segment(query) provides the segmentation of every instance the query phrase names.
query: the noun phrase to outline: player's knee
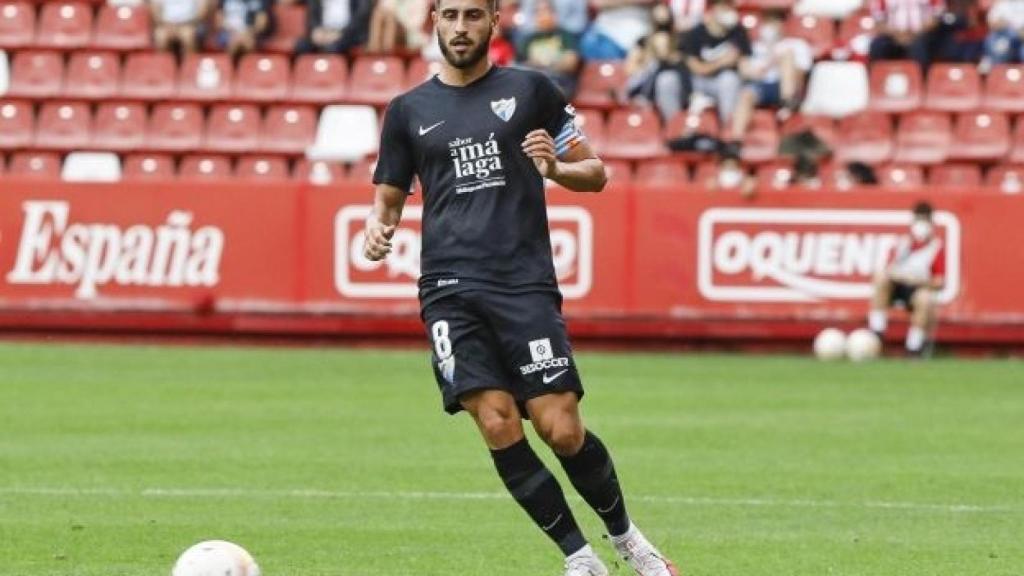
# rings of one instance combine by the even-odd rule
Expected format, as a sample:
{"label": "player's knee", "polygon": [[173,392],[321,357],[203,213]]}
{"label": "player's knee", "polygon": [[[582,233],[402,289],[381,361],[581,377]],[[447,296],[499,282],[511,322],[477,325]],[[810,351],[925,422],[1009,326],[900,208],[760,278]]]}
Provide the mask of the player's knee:
{"label": "player's knee", "polygon": [[474,415],[481,433],[491,447],[504,447],[519,441],[523,435],[520,418],[514,407],[498,406],[483,407]]}
{"label": "player's knee", "polygon": [[571,456],[578,453],[584,441],[584,428],[575,421],[557,423],[544,431],[543,436],[545,441],[555,453],[561,456]]}
{"label": "player's knee", "polygon": [[922,310],[926,310],[930,309],[932,302],[931,294],[928,290],[920,289],[914,293],[912,300],[914,307]]}

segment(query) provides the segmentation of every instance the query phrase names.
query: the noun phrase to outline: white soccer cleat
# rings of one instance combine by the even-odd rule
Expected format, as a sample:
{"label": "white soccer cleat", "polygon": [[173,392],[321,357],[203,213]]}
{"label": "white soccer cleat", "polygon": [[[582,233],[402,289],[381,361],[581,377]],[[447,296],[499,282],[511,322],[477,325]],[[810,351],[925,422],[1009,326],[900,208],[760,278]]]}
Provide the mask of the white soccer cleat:
{"label": "white soccer cleat", "polygon": [[617,552],[639,576],[679,576],[679,572],[672,562],[663,556],[643,535],[635,526],[631,525],[626,534],[616,537],[610,537]]}
{"label": "white soccer cleat", "polygon": [[588,544],[584,549],[565,559],[565,576],[608,576],[610,572]]}

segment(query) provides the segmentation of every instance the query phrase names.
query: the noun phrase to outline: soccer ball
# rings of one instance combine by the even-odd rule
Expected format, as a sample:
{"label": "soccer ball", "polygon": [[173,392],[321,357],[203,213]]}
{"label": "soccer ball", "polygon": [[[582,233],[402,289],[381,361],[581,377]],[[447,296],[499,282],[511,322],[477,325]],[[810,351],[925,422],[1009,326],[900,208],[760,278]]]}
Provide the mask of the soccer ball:
{"label": "soccer ball", "polygon": [[815,354],[818,359],[831,361],[841,359],[845,355],[846,340],[846,336],[841,330],[834,328],[826,328],[819,333],[814,340],[813,349]]}
{"label": "soccer ball", "polygon": [[881,354],[881,341],[875,333],[865,328],[860,328],[851,333],[847,340],[846,347],[846,354],[850,360],[857,362],[875,359]]}
{"label": "soccer ball", "polygon": [[260,576],[261,572],[253,557],[243,548],[230,542],[217,540],[199,542],[188,549],[180,556],[172,570],[171,576]]}

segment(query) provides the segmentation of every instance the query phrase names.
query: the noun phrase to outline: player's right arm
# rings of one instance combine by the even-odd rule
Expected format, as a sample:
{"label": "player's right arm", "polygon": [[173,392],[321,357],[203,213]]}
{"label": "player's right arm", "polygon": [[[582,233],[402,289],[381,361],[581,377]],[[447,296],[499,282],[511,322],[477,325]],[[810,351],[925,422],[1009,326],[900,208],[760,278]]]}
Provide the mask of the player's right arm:
{"label": "player's right arm", "polygon": [[390,253],[392,246],[390,241],[401,219],[402,212],[408,193],[397,187],[387,184],[377,184],[375,194],[374,207],[366,222],[364,252],[364,256],[371,261],[380,261]]}
{"label": "player's right arm", "polygon": [[415,170],[413,159],[413,144],[409,137],[408,130],[402,107],[401,96],[392,101],[385,113],[381,136],[381,144],[373,179],[375,186],[374,207],[366,222],[364,252],[365,257],[372,261],[379,261],[386,257],[392,248],[390,241],[400,221],[406,199],[409,194]]}

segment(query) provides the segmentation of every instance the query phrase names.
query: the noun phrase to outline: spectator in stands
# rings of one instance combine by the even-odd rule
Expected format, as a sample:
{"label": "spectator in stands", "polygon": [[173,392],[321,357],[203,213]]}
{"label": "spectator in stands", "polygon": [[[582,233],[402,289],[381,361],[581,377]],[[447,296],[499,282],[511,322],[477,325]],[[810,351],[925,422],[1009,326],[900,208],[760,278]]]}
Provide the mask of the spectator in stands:
{"label": "spectator in stands", "polygon": [[938,23],[933,33],[935,37],[931,50],[931,62],[963,62],[978,63],[983,57],[985,39],[988,31],[977,0],[946,0],[946,8],[938,19]]}
{"label": "spectator in stands", "polygon": [[243,54],[257,49],[260,42],[272,32],[271,0],[219,0],[214,19],[214,24],[216,32],[216,41],[220,47],[237,59]]}
{"label": "spectator in stands", "polygon": [[628,77],[626,93],[630,100],[654,104],[662,120],[667,121],[684,108],[689,97],[689,79],[678,44],[673,14],[668,4],[658,4],[651,9],[652,33],[638,41],[627,57],[625,67]]}
{"label": "spectator in stands", "polygon": [[650,9],[658,0],[595,0],[594,5],[597,9],[597,15],[589,28],[581,38],[580,51],[585,60],[622,60],[639,40],[650,33]]}
{"label": "spectator in stands", "polygon": [[706,7],[707,0],[667,0],[667,4],[671,12],[676,32],[684,34],[695,28],[701,23]]}
{"label": "spectator in stands", "polygon": [[418,49],[424,45],[426,36],[423,32],[423,26],[426,21],[429,4],[424,0],[378,0],[372,12],[366,50],[370,53],[392,53],[399,45],[411,49]]}
{"label": "spectator in stands", "polygon": [[1024,0],[995,0],[988,12],[988,21],[990,32],[985,42],[985,56],[983,62],[983,68],[990,68],[993,64],[998,64],[1024,61],[1024,12]]}
{"label": "spectator in stands", "polygon": [[[741,24],[733,0],[709,0],[709,9],[705,12],[702,23],[685,36],[683,51],[690,74],[695,99],[701,96],[713,99],[717,106],[719,117],[726,123],[734,119],[742,86],[739,69],[745,58],[751,55],[750,41],[745,30]],[[738,130],[734,126],[728,146],[738,148],[738,140],[746,129]]]}
{"label": "spectator in stands", "polygon": [[517,49],[517,61],[521,66],[538,70],[546,74],[563,92],[570,101],[575,93],[580,60],[576,37],[564,29],[560,27],[555,9],[551,0],[538,0],[535,7],[534,31],[524,38]]}
{"label": "spectator in stands", "polygon": [[918,62],[923,70],[927,70],[932,58],[935,40],[934,32],[945,7],[943,0],[871,0],[871,9],[873,16],[877,22],[877,34],[870,44],[869,57],[871,61],[886,60],[912,59]]}
{"label": "spectator in stands", "polygon": [[[589,23],[587,0],[549,0],[550,4],[554,9],[559,27],[573,35],[579,40]],[[516,2],[522,21],[516,30],[516,38],[520,42],[535,31],[536,13],[540,0],[521,0]]]}
{"label": "spectator in stands", "polygon": [[344,54],[365,43],[369,32],[369,22],[373,5],[372,0],[307,0],[307,16],[306,35],[296,43],[295,54],[315,52]]}
{"label": "spectator in stands", "polygon": [[149,0],[153,23],[154,47],[159,50],[167,51],[177,49],[184,55],[194,52],[201,44],[204,31],[204,23],[209,13],[210,6],[206,0]]}

